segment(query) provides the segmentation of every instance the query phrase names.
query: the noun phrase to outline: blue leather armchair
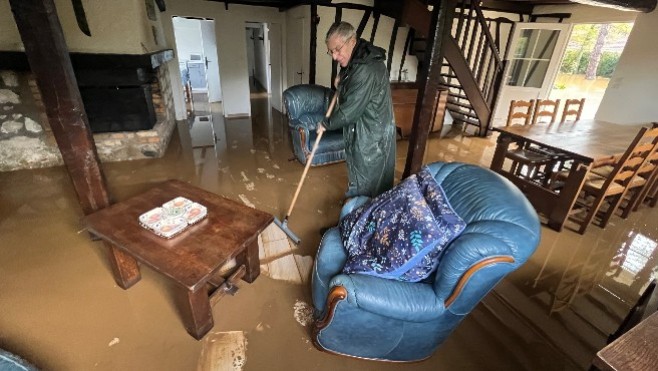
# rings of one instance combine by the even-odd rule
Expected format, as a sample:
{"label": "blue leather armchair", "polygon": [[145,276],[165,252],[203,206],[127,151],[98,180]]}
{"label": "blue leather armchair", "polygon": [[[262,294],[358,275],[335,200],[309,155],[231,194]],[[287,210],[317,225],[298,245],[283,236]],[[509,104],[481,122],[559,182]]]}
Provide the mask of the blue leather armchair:
{"label": "blue leather armchair", "polygon": [[[284,91],[283,97],[287,112],[289,129],[291,134],[294,154],[298,161],[305,165],[316,138],[316,129],[318,122],[322,121],[332,97],[331,89],[317,85],[302,84],[291,87]],[[341,129],[331,131],[325,131],[312,161],[312,166],[325,165],[345,160],[344,142]]]}
{"label": "blue leather armchair", "polygon": [[[453,208],[467,224],[465,230],[444,249],[438,268],[427,280],[415,283],[383,279],[366,275],[341,273],[347,257],[337,226],[324,234],[317,254],[312,277],[312,293],[316,319],[312,338],[316,347],[329,352],[374,360],[415,361],[429,357],[457,326],[460,322],[501,279],[524,263],[535,250],[540,240],[540,224],[536,213],[523,194],[511,183],[499,175],[487,169],[467,164],[438,162],[429,165],[430,171],[444,190]],[[341,211],[341,218],[369,199],[363,196],[349,200]]]}
{"label": "blue leather armchair", "polygon": [[20,357],[5,350],[0,349],[0,371],[38,371],[37,368]]}

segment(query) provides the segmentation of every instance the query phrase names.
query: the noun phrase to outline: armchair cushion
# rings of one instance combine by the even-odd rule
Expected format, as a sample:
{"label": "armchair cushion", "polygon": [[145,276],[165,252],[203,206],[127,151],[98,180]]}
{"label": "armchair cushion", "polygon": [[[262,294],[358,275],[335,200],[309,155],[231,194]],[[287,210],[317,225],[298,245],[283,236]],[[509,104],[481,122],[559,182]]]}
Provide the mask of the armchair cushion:
{"label": "armchair cushion", "polygon": [[359,273],[403,281],[416,282],[427,278],[436,268],[441,251],[451,241],[464,229],[465,223],[453,210],[441,188],[430,173],[425,167],[417,174],[410,176],[397,186],[358,208],[343,218],[340,224],[343,243],[348,252],[348,258],[343,270],[346,274]]}

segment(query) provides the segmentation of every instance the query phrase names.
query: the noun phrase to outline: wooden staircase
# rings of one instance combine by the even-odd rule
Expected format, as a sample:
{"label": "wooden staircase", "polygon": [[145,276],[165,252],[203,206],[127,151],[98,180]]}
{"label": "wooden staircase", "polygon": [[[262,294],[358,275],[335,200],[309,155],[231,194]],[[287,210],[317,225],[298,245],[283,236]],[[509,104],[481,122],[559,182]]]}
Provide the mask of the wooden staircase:
{"label": "wooden staircase", "polygon": [[[500,59],[498,43],[491,34],[490,27],[477,2],[465,0],[457,5],[451,34],[445,36],[443,43],[444,61],[442,67],[440,84],[449,90],[447,108],[456,123],[462,123],[464,129],[472,128],[477,135],[482,136],[487,135],[504,70],[504,62]],[[375,7],[382,13],[398,20],[412,29],[413,34],[409,49],[405,52],[418,57],[419,69],[423,69],[425,38],[429,31],[431,15],[426,3],[420,0],[406,0],[404,1],[375,1]]]}

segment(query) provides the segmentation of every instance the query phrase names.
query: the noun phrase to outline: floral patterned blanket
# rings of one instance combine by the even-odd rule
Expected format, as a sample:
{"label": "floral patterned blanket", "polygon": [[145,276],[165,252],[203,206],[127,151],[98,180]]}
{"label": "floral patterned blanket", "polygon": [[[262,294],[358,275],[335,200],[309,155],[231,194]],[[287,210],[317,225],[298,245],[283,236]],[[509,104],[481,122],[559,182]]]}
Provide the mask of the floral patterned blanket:
{"label": "floral patterned blanket", "polygon": [[409,177],[392,189],[380,195],[356,209],[342,219],[340,225],[341,237],[348,254],[348,259],[343,271],[348,274],[359,273],[403,281],[416,282],[427,278],[437,267],[442,250],[465,229],[466,224],[455,212],[449,203],[442,189],[425,166],[420,172]]}

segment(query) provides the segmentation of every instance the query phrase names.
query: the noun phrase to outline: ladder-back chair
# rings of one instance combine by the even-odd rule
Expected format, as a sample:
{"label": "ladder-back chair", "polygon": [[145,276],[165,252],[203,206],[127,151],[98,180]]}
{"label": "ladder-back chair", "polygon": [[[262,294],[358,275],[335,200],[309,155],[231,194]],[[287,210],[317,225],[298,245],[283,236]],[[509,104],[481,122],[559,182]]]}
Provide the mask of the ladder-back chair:
{"label": "ladder-back chair", "polygon": [[[644,177],[647,179],[647,183],[639,193],[637,198],[631,206],[633,211],[637,211],[640,205],[647,202],[650,207],[655,207],[658,200],[658,148],[656,148],[653,154],[649,158],[647,168],[653,166],[653,173]],[[658,123],[653,122],[652,127],[654,129],[658,128]]]}
{"label": "ladder-back chair", "polygon": [[[642,127],[633,141],[614,166],[608,176],[604,177],[590,172],[583,186],[581,195],[569,213],[569,219],[579,225],[578,232],[583,235],[589,225],[599,213],[601,206],[607,201],[608,207],[600,216],[599,227],[604,228],[626,194],[633,186],[634,181],[637,181],[637,174],[656,147],[655,139],[658,134],[658,129],[651,129]],[[577,217],[583,213],[585,217]]]}
{"label": "ladder-back chair", "polygon": [[542,100],[537,100],[535,106],[532,122],[533,125],[540,122],[544,122],[543,118],[548,118],[550,124],[554,123],[557,119],[558,109],[560,103],[560,99],[553,100],[547,99]]}
{"label": "ladder-back chair", "polygon": [[578,121],[581,117],[583,109],[585,102],[585,98],[580,99],[567,99],[565,102],[564,109],[562,114],[561,123],[563,123],[567,120],[569,116],[575,116],[572,121]]}
{"label": "ladder-back chair", "polygon": [[[648,152],[646,159],[637,171],[636,176],[629,182],[625,198],[621,200],[619,207],[621,211],[620,217],[626,219],[631,211],[636,211],[639,204],[643,201],[658,175],[658,124],[654,124],[647,136],[654,139],[650,142],[644,143],[638,151],[644,150]],[[602,177],[608,177],[613,168],[610,164],[597,168],[593,168],[591,172]]]}
{"label": "ladder-back chair", "polygon": [[528,101],[522,100],[511,100],[506,125],[507,126],[512,125],[514,120],[521,119],[523,120],[523,125],[530,125],[531,123],[532,115],[535,103],[534,99]]}

